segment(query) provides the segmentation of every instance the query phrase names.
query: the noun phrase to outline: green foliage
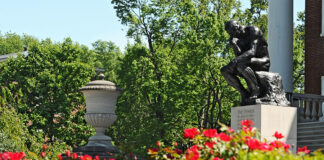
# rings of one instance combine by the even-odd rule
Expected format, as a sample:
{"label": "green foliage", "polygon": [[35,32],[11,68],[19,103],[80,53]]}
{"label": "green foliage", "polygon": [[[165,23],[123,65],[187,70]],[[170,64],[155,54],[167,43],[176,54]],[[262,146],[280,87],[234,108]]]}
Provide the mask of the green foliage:
{"label": "green foliage", "polygon": [[12,53],[16,53],[20,52],[24,50],[24,47],[28,47],[31,43],[39,41],[37,39],[31,36],[27,35],[25,35],[21,36],[15,33],[7,33],[3,35],[0,32],[0,55],[8,54]]}
{"label": "green foliage", "polygon": [[299,12],[298,15],[298,21],[300,21],[300,25],[299,23],[294,29],[294,37],[293,64],[293,78],[294,92],[297,93],[303,93],[304,91],[304,82],[305,70],[304,72],[305,66],[305,12]]}
{"label": "green foliage", "polygon": [[85,140],[91,135],[91,130],[85,123],[83,118],[85,111],[83,95],[77,90],[82,86],[86,84],[94,74],[93,57],[94,53],[87,48],[74,43],[68,38],[62,43],[55,44],[48,39],[41,42],[33,41],[30,44],[27,57],[20,55],[16,58],[12,58],[1,64],[0,69],[0,85],[8,87],[15,83],[15,87],[9,88],[13,95],[19,95],[21,105],[12,106],[23,116],[23,122],[29,124],[28,128],[30,133],[35,133],[42,132],[49,142],[55,142],[57,139],[63,141],[70,145],[80,145],[85,144]]}
{"label": "green foliage", "polygon": [[23,51],[23,41],[22,37],[14,33],[7,33],[4,35],[0,34],[0,55],[12,53],[14,53],[18,52]]}
{"label": "green foliage", "polygon": [[95,67],[102,69],[105,69],[105,79],[106,79],[115,83],[117,83],[117,73],[116,73],[120,68],[121,62],[121,58],[122,60],[123,56],[119,48],[112,42],[109,42],[99,40],[93,43],[92,42],[93,50],[96,54],[94,57],[96,58],[95,63]]}
{"label": "green foliage", "polygon": [[13,108],[4,107],[0,107],[0,142],[1,140],[0,147],[0,152],[3,151],[14,151],[18,152],[19,151],[23,151],[27,150],[26,142],[28,141],[28,131],[26,127],[20,120]]}
{"label": "green foliage", "polygon": [[[239,104],[238,93],[226,83],[220,73],[220,68],[226,64],[234,55],[232,51],[226,44],[228,37],[224,29],[224,24],[227,20],[243,16],[240,10],[240,4],[238,0],[204,1],[191,0],[187,1],[171,1],[113,0],[114,8],[122,23],[128,26],[128,36],[135,40],[135,44],[128,46],[118,74],[119,84],[124,90],[118,102],[116,111],[118,118],[111,132],[116,143],[134,144],[134,152],[141,153],[158,140],[165,140],[169,142],[181,139],[180,131],[187,127],[195,126],[207,128],[218,128],[217,120],[229,124],[230,107]],[[259,23],[260,18],[255,17],[255,23]],[[264,5],[255,7],[264,10]]]}

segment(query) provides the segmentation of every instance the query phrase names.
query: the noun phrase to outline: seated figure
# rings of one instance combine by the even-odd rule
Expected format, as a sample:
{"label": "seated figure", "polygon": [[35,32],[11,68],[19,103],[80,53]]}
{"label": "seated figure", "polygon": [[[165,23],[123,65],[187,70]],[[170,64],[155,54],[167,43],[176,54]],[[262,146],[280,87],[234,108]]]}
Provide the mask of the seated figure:
{"label": "seated figure", "polygon": [[[236,57],[230,63],[220,69],[223,76],[228,83],[230,85],[240,92],[241,96],[241,105],[246,105],[255,103],[255,99],[259,98],[261,91],[261,87],[258,81],[256,73],[258,71],[264,71],[268,72],[270,67],[270,60],[268,52],[268,45],[264,37],[262,31],[258,27],[252,26],[242,26],[236,20],[231,20],[226,22],[225,29],[230,36],[229,43],[233,49]],[[244,88],[239,79],[238,76],[242,77],[246,81],[248,88],[246,89]]]}

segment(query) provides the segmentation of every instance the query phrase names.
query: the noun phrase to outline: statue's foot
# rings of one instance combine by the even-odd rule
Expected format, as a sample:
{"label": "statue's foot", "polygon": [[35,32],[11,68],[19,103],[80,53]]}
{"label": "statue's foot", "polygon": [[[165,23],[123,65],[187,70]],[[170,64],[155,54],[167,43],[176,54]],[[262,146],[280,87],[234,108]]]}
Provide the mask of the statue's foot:
{"label": "statue's foot", "polygon": [[257,88],[253,89],[250,95],[249,99],[257,99],[260,94],[260,90],[259,87],[255,87]]}

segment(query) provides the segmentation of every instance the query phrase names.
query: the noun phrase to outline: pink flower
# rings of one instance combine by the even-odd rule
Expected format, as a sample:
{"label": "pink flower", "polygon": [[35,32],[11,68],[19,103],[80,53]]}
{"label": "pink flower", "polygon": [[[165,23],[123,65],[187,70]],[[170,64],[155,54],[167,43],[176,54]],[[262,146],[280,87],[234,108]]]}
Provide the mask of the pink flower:
{"label": "pink flower", "polygon": [[213,160],[223,160],[225,159],[221,158],[216,157],[216,158],[211,159]]}
{"label": "pink flower", "polygon": [[44,159],[46,156],[47,155],[43,152],[41,152],[41,155]]}
{"label": "pink flower", "polygon": [[259,149],[265,151],[272,151],[273,149],[273,147],[266,143],[261,143]]}
{"label": "pink flower", "polygon": [[66,152],[67,157],[70,157],[71,155],[71,153],[68,149]]}
{"label": "pink flower", "polygon": [[208,129],[203,131],[203,135],[206,137],[213,138],[213,137],[217,137],[218,133],[217,135],[217,130],[215,129]]}
{"label": "pink flower", "polygon": [[157,141],[157,146],[160,147],[161,146],[161,142],[159,141]]}
{"label": "pink flower", "polygon": [[309,150],[307,150],[307,146],[305,146],[301,148],[298,147],[298,149],[297,153],[301,152],[305,152],[303,153],[307,154],[311,151]]}
{"label": "pink flower", "polygon": [[194,139],[193,138],[200,133],[198,132],[197,128],[189,128],[184,130],[184,136],[183,134],[184,138]]}
{"label": "pink flower", "polygon": [[235,131],[230,127],[229,126],[227,131],[230,133],[234,133]]}
{"label": "pink flower", "polygon": [[[97,154],[95,157],[95,160],[100,160],[100,158]],[[114,159],[113,158],[113,160],[114,160]]]}
{"label": "pink flower", "polygon": [[277,138],[278,139],[280,139],[284,137],[280,132],[279,134],[277,130],[273,136]]}
{"label": "pink flower", "polygon": [[243,120],[240,122],[243,127],[244,129],[244,127],[249,128],[253,125],[255,124],[250,120],[246,119],[247,120]]}
{"label": "pink flower", "polygon": [[77,159],[78,158],[78,154],[77,153],[73,153],[72,155],[72,159]]}

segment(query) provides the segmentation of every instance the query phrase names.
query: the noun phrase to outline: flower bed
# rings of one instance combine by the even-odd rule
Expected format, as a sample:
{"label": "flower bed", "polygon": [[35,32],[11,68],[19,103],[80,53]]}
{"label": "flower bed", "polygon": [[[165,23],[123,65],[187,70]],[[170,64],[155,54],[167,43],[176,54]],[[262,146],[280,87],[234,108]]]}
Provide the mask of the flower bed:
{"label": "flower bed", "polygon": [[203,129],[191,128],[185,129],[183,135],[187,143],[192,145],[183,152],[177,148],[178,146],[176,142],[171,146],[165,147],[162,142],[157,142],[157,148],[152,148],[148,150],[148,153],[152,159],[174,159],[197,160],[254,160],[266,159],[287,160],[294,159],[292,160],[317,159],[324,159],[323,154],[319,151],[314,152],[313,156],[309,155],[309,151],[306,146],[302,148],[298,148],[297,154],[293,154],[290,150],[291,146],[279,140],[285,136],[280,133],[275,132],[273,136],[277,139],[273,141],[260,140],[260,134],[257,129],[252,127],[253,122],[249,120],[241,121],[242,129],[243,130],[235,131],[229,127],[222,125],[220,134],[216,129]]}

